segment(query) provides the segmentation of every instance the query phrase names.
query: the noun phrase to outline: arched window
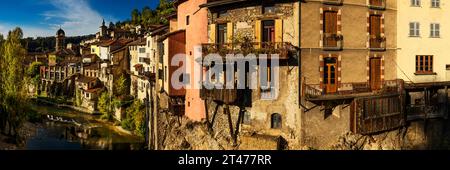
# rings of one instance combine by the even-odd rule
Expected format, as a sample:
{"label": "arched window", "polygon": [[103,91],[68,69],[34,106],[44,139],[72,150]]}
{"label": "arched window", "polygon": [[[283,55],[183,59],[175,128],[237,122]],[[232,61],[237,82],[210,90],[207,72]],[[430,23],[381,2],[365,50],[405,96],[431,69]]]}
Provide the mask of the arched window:
{"label": "arched window", "polygon": [[275,113],[271,115],[271,128],[274,129],[278,129],[282,128],[282,116],[280,114],[276,113]]}

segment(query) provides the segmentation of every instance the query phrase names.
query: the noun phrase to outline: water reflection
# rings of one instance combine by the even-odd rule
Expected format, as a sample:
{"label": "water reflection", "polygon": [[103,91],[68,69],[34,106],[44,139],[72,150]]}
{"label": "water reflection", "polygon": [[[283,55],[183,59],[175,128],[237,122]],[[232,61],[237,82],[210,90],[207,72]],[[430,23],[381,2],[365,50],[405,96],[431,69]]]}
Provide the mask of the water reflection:
{"label": "water reflection", "polygon": [[[58,121],[53,121],[45,116],[45,119],[42,124],[37,130],[35,135],[27,140],[26,149],[33,150],[139,150],[144,149],[143,143],[140,139],[130,135],[119,134],[105,125],[85,118],[87,117],[81,113],[75,113],[70,110],[57,109],[61,113],[67,112],[72,117],[65,117],[69,120],[74,119],[78,122],[82,122],[83,126],[72,122],[66,123]],[[40,110],[49,110],[48,106],[46,108]],[[56,108],[50,108],[53,110]]]}

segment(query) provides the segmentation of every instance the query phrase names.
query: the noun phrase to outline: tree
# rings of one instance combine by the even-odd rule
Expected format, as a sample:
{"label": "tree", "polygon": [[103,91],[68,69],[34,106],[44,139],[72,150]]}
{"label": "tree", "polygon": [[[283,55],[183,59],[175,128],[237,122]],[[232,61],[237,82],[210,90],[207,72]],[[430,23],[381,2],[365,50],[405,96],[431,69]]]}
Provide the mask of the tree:
{"label": "tree", "polygon": [[135,133],[136,134],[142,137],[145,135],[145,112],[143,103],[138,99],[135,99],[131,105],[126,110],[127,116],[125,120],[124,120],[122,124],[123,128],[134,131]]}
{"label": "tree", "polygon": [[142,24],[144,25],[153,24],[152,22],[154,17],[153,15],[153,11],[147,6],[143,8],[142,11]]}
{"label": "tree", "polygon": [[126,84],[127,81],[124,75],[123,74],[119,77],[118,81],[117,79],[114,86],[115,88],[115,92],[116,96],[122,96],[126,94],[126,91],[128,87]]}
{"label": "tree", "polygon": [[109,29],[114,29],[115,28],[115,24],[112,22],[110,22],[109,27]]}
{"label": "tree", "polygon": [[40,75],[40,67],[44,65],[42,62],[34,62],[28,67],[27,74],[29,78],[31,78],[32,83],[34,84],[36,88],[39,88],[39,83],[41,78]]}
{"label": "tree", "polygon": [[[16,28],[9,32],[6,41],[2,41],[1,45],[0,66],[0,93],[1,91],[0,100],[0,112],[2,121],[1,126],[2,133],[7,128],[8,128],[7,134],[18,138],[18,130],[26,117],[26,112],[27,98],[24,80],[24,72],[22,62],[25,58],[26,51],[21,42],[23,35],[21,28]],[[7,123],[8,127],[6,127]]]}
{"label": "tree", "polygon": [[80,89],[76,89],[75,94],[75,102],[76,106],[81,106],[82,104],[81,90]]}
{"label": "tree", "polygon": [[113,109],[110,101],[110,97],[108,92],[103,92],[98,100],[98,103],[97,108],[102,115],[101,118],[107,120],[111,120],[113,116]]}
{"label": "tree", "polygon": [[131,17],[132,24],[135,24],[136,25],[140,23],[140,19],[141,15],[138,9],[134,9],[131,13],[131,15],[132,19]]}

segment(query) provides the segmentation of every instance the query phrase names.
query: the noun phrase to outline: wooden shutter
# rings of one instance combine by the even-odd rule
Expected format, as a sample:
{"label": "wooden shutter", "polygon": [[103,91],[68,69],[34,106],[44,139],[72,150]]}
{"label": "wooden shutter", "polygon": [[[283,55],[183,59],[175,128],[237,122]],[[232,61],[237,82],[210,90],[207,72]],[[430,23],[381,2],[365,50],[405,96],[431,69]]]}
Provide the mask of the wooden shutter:
{"label": "wooden shutter", "polygon": [[209,40],[210,38],[210,43],[216,43],[216,24],[211,24],[210,27],[210,33],[209,38],[210,36]]}
{"label": "wooden shutter", "polygon": [[233,33],[234,31],[233,24],[234,23],[230,22],[228,23],[227,24],[227,41],[225,42],[230,43],[234,42],[233,41]]}
{"label": "wooden shutter", "polygon": [[255,38],[255,42],[259,43],[256,46],[255,44],[255,48],[261,48],[261,44],[260,44],[262,39],[261,38],[261,26],[262,28],[261,23],[262,23],[261,20],[256,20],[255,25],[255,31],[254,29],[255,33],[254,31],[255,36],[254,34]]}
{"label": "wooden shutter", "polygon": [[376,58],[369,60],[371,61],[370,64],[371,64],[370,69],[370,78],[371,82],[372,90],[377,90],[381,88],[381,59],[377,58]]}
{"label": "wooden shutter", "polygon": [[380,35],[381,33],[381,16],[377,15],[373,15],[369,18],[371,18],[370,24],[371,30],[371,35]]}
{"label": "wooden shutter", "polygon": [[337,12],[332,11],[329,11],[325,12],[325,30],[324,28],[325,33],[334,34],[338,33],[337,32]]}
{"label": "wooden shutter", "polygon": [[283,21],[282,19],[279,19],[275,20],[275,42],[283,42]]}

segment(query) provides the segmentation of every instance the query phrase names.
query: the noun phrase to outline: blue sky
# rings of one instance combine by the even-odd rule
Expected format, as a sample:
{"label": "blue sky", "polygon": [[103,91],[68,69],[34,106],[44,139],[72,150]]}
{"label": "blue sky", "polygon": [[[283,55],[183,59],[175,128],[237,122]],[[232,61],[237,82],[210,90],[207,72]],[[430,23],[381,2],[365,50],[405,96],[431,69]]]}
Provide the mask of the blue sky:
{"label": "blue sky", "polygon": [[0,33],[5,35],[8,31],[18,26],[23,29],[25,37],[48,36],[53,36],[60,25],[65,31],[67,36],[83,35],[88,34],[93,34],[97,32],[103,18],[107,23],[126,20],[130,18],[131,11],[135,8],[141,9],[146,6],[153,8],[159,3],[159,0],[2,0],[0,3]]}

